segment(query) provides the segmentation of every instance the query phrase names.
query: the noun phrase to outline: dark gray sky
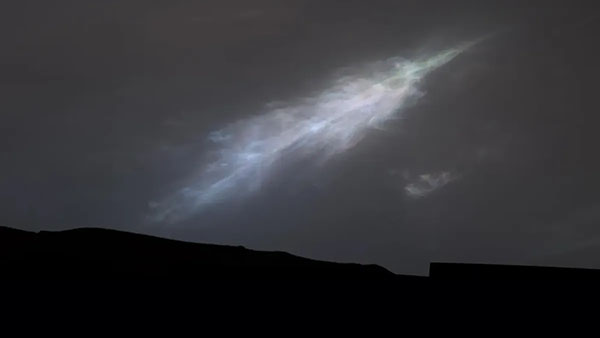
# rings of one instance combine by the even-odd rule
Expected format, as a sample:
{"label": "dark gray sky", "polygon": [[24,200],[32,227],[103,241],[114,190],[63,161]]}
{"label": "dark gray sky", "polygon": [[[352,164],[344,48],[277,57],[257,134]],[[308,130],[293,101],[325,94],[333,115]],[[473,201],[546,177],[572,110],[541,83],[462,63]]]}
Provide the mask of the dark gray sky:
{"label": "dark gray sky", "polygon": [[[115,228],[193,241],[242,245],[261,250],[282,250],[312,258],[380,264],[398,273],[426,274],[429,261],[448,261],[600,267],[600,162],[598,158],[598,65],[600,18],[593,1],[361,1],[305,0],[103,1],[5,1],[0,12],[0,165],[0,224],[26,229],[60,229],[86,226]],[[322,166],[296,166],[271,177],[261,191],[246,198],[219,204],[179,224],[145,223],[149,203],[169,193],[202,162],[208,132],[262,111],[267,102],[294,100],[324,86],[341,67],[351,67],[396,56],[410,57],[425,49],[440,49],[494,32],[501,32],[431,74],[421,88],[427,93],[403,120],[389,123],[384,131],[373,131],[359,145]],[[405,188],[421,175],[449,172],[455,179],[421,199],[408,197]]]}

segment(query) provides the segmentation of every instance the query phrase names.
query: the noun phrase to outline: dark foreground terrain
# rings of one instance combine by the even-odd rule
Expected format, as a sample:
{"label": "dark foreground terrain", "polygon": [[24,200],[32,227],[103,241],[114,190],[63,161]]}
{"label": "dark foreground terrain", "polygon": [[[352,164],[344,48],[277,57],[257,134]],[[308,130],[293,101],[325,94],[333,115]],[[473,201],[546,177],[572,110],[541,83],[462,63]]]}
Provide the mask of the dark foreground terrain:
{"label": "dark foreground terrain", "polygon": [[369,265],[332,263],[308,259],[281,252],[266,252],[250,250],[242,247],[193,243],[178,241],[143,235],[106,229],[86,228],[55,232],[42,231],[37,233],[18,230],[0,226],[0,275],[4,278],[193,278],[210,279],[233,278],[253,279],[258,278],[323,278],[394,279],[399,277],[380,266]]}
{"label": "dark foreground terrain", "polygon": [[269,252],[249,250],[243,247],[191,243],[105,229],[87,228],[56,232],[43,231],[38,233],[0,227],[0,279],[63,279],[82,278],[105,279],[135,278],[194,279],[295,279],[321,280],[334,279],[402,282],[406,284],[423,285],[438,281],[524,281],[575,280],[600,281],[600,270],[494,265],[435,263],[430,265],[430,277],[424,277],[397,275],[379,266],[327,262],[308,259],[281,252]]}

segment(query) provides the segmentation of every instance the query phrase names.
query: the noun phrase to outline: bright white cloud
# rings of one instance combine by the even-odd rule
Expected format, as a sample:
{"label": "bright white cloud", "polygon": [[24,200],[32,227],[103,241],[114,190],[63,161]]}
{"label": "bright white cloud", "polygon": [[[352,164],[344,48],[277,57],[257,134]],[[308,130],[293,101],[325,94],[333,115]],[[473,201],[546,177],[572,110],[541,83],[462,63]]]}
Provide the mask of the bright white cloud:
{"label": "bright white cloud", "polygon": [[[363,76],[346,76],[334,82],[332,86],[318,95],[302,99],[293,104],[282,104],[262,114],[238,121],[212,133],[208,137],[218,149],[216,159],[193,177],[192,183],[155,205],[154,220],[172,222],[186,218],[211,203],[256,190],[264,179],[274,170],[274,164],[284,156],[316,156],[325,160],[338,153],[346,151],[356,145],[370,128],[378,127],[401,112],[423,95],[418,89],[418,85],[427,74],[450,61],[471,45],[466,44],[455,48],[446,50],[432,56],[413,61],[398,59],[385,61],[379,71]],[[413,195],[426,194],[428,189],[434,189],[447,183],[450,179],[445,173],[438,177],[423,175],[421,181],[407,187],[407,191]]]}

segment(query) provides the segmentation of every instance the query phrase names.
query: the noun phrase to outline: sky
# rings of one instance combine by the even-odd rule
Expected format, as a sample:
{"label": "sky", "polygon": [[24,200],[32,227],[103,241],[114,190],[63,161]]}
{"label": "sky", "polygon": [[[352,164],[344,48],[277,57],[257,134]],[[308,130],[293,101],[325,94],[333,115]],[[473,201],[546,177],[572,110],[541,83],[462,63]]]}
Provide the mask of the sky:
{"label": "sky", "polygon": [[[425,275],[431,261],[545,265],[600,268],[600,177],[597,88],[600,18],[592,1],[412,1],[304,0],[106,1],[28,0],[4,2],[0,17],[0,224],[27,230],[56,230],[80,227],[104,227],[196,242],[239,245],[258,250],[278,250],[316,259],[379,264],[396,273]],[[459,51],[432,66],[431,60],[449,51]]]}

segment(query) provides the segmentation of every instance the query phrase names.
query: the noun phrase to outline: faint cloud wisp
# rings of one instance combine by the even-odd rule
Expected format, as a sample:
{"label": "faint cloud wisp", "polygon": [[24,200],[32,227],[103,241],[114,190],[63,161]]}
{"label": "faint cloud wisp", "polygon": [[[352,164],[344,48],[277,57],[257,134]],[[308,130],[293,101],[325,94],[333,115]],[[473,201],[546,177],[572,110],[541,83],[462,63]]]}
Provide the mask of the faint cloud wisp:
{"label": "faint cloud wisp", "polygon": [[458,178],[457,176],[450,173],[451,172],[444,171],[444,172],[424,174],[420,175],[418,179],[406,185],[404,189],[406,193],[409,197],[415,198],[419,198],[424,197],[430,194],[436,190],[444,186]]}

